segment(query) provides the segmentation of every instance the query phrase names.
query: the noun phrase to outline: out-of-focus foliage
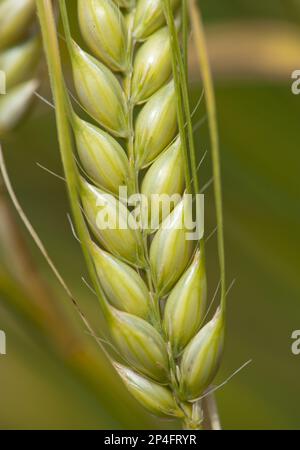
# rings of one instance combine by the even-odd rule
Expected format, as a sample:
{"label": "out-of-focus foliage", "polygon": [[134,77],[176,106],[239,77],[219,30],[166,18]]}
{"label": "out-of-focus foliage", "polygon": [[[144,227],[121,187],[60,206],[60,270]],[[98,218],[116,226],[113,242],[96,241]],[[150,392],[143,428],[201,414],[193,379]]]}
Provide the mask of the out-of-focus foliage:
{"label": "out-of-focus foliage", "polygon": [[[217,96],[223,166],[228,282],[236,277],[236,283],[229,295],[226,354],[219,379],[220,383],[248,359],[253,359],[252,363],[217,394],[223,426],[227,428],[299,428],[300,416],[299,358],[291,353],[291,335],[293,330],[300,329],[299,282],[300,221],[299,196],[300,135],[299,130],[300,98],[291,94],[290,79],[281,84],[257,82],[223,84],[219,79],[217,89]],[[147,428],[160,426],[132,400],[85,330],[48,271],[46,265],[29,240],[34,256],[43,275],[50,283],[66,315],[102,368],[103,374],[92,384],[61,358],[43,335],[13,303],[15,292],[0,270],[0,326],[7,334],[7,356],[0,356],[0,428]],[[64,183],[46,173],[36,166],[36,161],[61,174],[53,113],[51,109],[41,105],[34,115],[6,145],[6,158],[10,173],[21,201],[67,281],[71,284],[82,307],[100,334],[103,326],[96,298],[80,280],[85,274],[84,262],[78,245],[72,235],[66,216],[69,209]],[[268,17],[288,19],[287,5],[279,0],[258,1],[230,0],[223,2],[202,0],[204,16],[210,20],[225,20],[235,18]],[[210,299],[218,282],[218,270],[216,252],[216,238],[212,237],[207,244]],[[215,228],[212,188],[206,191],[206,234]],[[205,123],[197,133],[199,159],[208,148],[207,131]],[[208,155],[200,170],[201,184],[205,184],[211,176],[210,159]],[[201,86],[194,86],[193,99],[200,95]],[[195,118],[195,123],[203,117],[203,104]],[[169,428],[177,425],[165,421],[161,426]],[[70,353],[74,350],[70,342]]]}
{"label": "out-of-focus foliage", "polygon": [[231,19],[255,19],[259,18],[266,19],[289,19],[296,22],[300,20],[299,5],[299,0],[266,0],[262,1],[256,0],[252,1],[244,0],[226,0],[226,2],[220,2],[217,0],[211,0],[209,1],[200,1],[199,4],[201,5],[203,12],[208,20],[213,21]]}

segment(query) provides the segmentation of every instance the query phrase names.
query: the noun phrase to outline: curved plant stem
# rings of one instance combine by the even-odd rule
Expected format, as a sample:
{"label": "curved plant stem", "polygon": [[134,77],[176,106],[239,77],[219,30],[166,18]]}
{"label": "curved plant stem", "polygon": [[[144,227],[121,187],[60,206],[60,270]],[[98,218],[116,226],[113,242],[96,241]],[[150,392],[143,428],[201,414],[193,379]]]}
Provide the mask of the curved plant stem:
{"label": "curved plant stem", "polygon": [[[226,283],[225,260],[224,228],[223,221],[223,208],[222,195],[221,172],[219,138],[216,111],[216,103],[212,77],[207,50],[205,35],[201,13],[195,0],[190,0],[188,5],[191,19],[191,22],[199,65],[202,76],[207,108],[210,136],[214,177],[214,189],[216,208],[218,243],[218,248],[221,282],[221,308],[224,317],[226,313]],[[215,430],[220,430],[221,426],[218,413],[217,406],[214,395],[211,395],[210,398],[204,401],[204,409],[209,422],[208,427]]]}
{"label": "curved plant stem", "polygon": [[[89,333],[95,338],[95,333],[92,327],[80,308],[71,291],[49,255],[47,250],[38,235],[25,213],[18,200],[11,184],[10,179],[7,172],[2,150],[1,143],[0,146],[0,169],[3,179],[5,186],[13,204],[19,216],[36,245],[47,262],[52,271],[59,283],[67,294],[76,310],[86,327]],[[99,344],[97,337],[95,341]]]}
{"label": "curved plant stem", "polygon": [[[16,196],[8,176],[5,165],[0,143],[0,168],[1,172],[5,178],[0,177],[0,245],[2,245],[7,266],[13,280],[19,285],[30,300],[26,302],[26,307],[37,311],[37,315],[51,334],[55,336],[54,340],[58,341],[61,350],[68,347],[69,343],[77,340],[73,331],[66,322],[66,317],[60,306],[59,300],[54,296],[50,287],[39,272],[32,256],[22,234],[11,206],[14,206],[20,218],[46,260],[52,271],[71,300],[77,311],[86,324],[88,332],[91,333],[92,328],[87,322],[82,312],[79,308],[63,278],[50,258],[43,244],[34,230],[30,222],[22,208]],[[11,200],[11,205],[9,202],[9,197]]]}
{"label": "curved plant stem", "polygon": [[0,175],[0,246],[5,258],[8,268],[11,268],[11,274],[37,302],[41,297],[44,301],[45,305],[52,304],[52,297],[46,284],[39,275],[37,269],[17,222],[11,203],[9,201],[9,195],[2,178]]}
{"label": "curved plant stem", "polygon": [[189,26],[188,19],[189,21],[188,10],[188,6],[187,4],[188,0],[182,0],[182,31],[183,61],[185,69],[186,80],[187,79],[188,81],[188,44],[189,30]]}
{"label": "curved plant stem", "polygon": [[220,151],[216,109],[216,103],[212,77],[206,45],[206,40],[201,13],[195,0],[189,0],[189,8],[197,56],[202,75],[207,107],[210,134],[212,157],[214,177],[214,187],[216,207],[217,223],[218,227],[217,231],[218,235],[218,248],[221,279],[221,305],[223,314],[225,315],[226,309],[226,284],[225,261],[224,229],[223,220],[222,192],[221,177]]}
{"label": "curved plant stem", "polygon": [[74,298],[69,288],[66,284],[63,278],[57,269],[50,257],[47,251],[32,225],[28,219],[17,198],[15,194],[14,190],[12,186],[7,172],[2,150],[1,143],[0,146],[0,168],[4,183],[6,187],[8,193],[15,207],[17,212],[37,246],[40,251],[48,263],[51,269],[59,282],[70,298]]}
{"label": "curved plant stem", "polygon": [[[108,321],[110,318],[110,310],[99,283],[93,262],[89,253],[90,236],[81,209],[78,188],[80,185],[80,179],[73,152],[73,145],[72,134],[68,118],[68,111],[69,105],[63,75],[60,57],[56,27],[53,8],[51,0],[36,0],[46,56],[55,106],[57,127],[61,154],[66,180],[70,202],[75,224],[76,230],[85,258],[90,276],[94,286],[104,315]],[[65,2],[61,1],[60,5],[63,9],[65,6]]]}

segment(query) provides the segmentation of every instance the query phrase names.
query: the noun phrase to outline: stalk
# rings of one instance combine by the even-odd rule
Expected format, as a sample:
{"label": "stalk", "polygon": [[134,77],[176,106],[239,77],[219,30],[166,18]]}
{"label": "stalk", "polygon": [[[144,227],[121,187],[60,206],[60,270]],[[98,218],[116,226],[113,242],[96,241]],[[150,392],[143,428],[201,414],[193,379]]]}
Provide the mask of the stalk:
{"label": "stalk", "polygon": [[189,29],[189,22],[188,7],[187,0],[182,0],[182,37],[183,57],[183,63],[184,63],[186,79],[188,80],[188,49]]}
{"label": "stalk", "polygon": [[[196,150],[195,146],[191,111],[189,99],[188,82],[188,1],[182,0],[182,13],[183,17],[182,36],[182,53],[181,50],[178,36],[174,22],[174,17],[171,6],[170,0],[163,0],[165,9],[166,20],[171,34],[173,45],[172,44],[174,73],[176,73],[177,96],[182,98],[182,105],[184,110],[186,123],[189,146],[189,154],[195,195],[200,194],[200,188],[197,170]],[[211,399],[204,400],[204,411],[207,418],[206,427],[213,429],[219,429],[215,423],[219,423],[217,407],[215,398],[211,395]],[[203,255],[205,255],[205,243],[203,238],[199,244]],[[222,294],[222,308],[224,308],[224,303]],[[211,405],[214,405],[213,411]],[[214,131],[218,134],[217,130]]]}
{"label": "stalk", "polygon": [[[165,12],[167,22],[170,32],[170,36],[173,56],[172,61],[173,69],[173,73],[175,85],[177,102],[177,113],[179,129],[182,145],[182,149],[184,161],[185,169],[186,190],[188,194],[192,193],[192,177],[190,171],[189,151],[187,144],[187,135],[186,131],[183,98],[181,90],[181,83],[180,76],[177,65],[177,53],[176,49],[177,43],[177,34],[175,26],[174,19],[171,7],[170,1],[162,0]],[[184,35],[186,38],[186,30],[184,26]]]}
{"label": "stalk", "polygon": [[[99,0],[96,10],[94,1],[79,0],[79,17],[82,34],[89,48],[99,58],[91,57],[77,47],[71,48],[71,38],[65,0],[61,0],[60,4],[69,50],[78,56],[72,60],[75,86],[81,102],[88,114],[98,122],[97,127],[87,123],[81,128],[74,131],[80,156],[87,168],[87,175],[97,169],[95,176],[100,178],[100,189],[86,183],[84,192],[79,191],[79,185],[83,185],[75,160],[71,129],[74,122],[71,103],[64,83],[52,6],[50,0],[37,0],[55,105],[60,147],[76,229],[104,315],[109,324],[112,339],[129,367],[114,364],[130,391],[149,410],[181,418],[189,429],[200,429],[202,420],[201,407],[198,399],[211,383],[218,365],[222,339],[222,325],[217,314],[209,324],[201,328],[206,299],[205,263],[202,245],[191,262],[194,246],[187,240],[183,229],[177,226],[183,217],[183,202],[170,215],[172,226],[167,231],[161,226],[151,242],[146,231],[135,233],[118,225],[105,234],[96,221],[98,212],[95,203],[102,198],[101,186],[115,193],[130,168],[129,191],[140,194],[139,180],[142,176],[141,168],[152,166],[145,175],[141,189],[149,197],[157,192],[182,193],[185,186],[188,193],[199,194],[199,189],[187,81],[187,4],[183,1],[183,58],[176,30],[170,0],[139,2],[136,7],[133,29],[129,31],[129,43],[125,52],[126,33],[125,12],[110,1]],[[97,241],[106,251],[95,245],[90,247],[90,235],[81,208],[81,194],[82,203]],[[179,125],[183,166],[178,166],[180,146],[176,136]],[[126,140],[127,156],[122,150],[115,137],[122,137]],[[145,103],[134,124],[134,106]],[[164,6],[170,34],[172,59],[168,34],[164,27]],[[123,75],[126,98],[115,72]],[[136,58],[134,50],[136,41],[143,43]],[[103,165],[113,183],[109,183],[101,171]],[[124,290],[120,293],[116,281],[120,276]],[[175,85],[168,83],[172,65]],[[129,212],[121,202],[117,202],[126,217]],[[166,309],[160,309],[160,298],[166,302]],[[128,3],[121,6],[129,11]],[[144,271],[142,277],[138,267]]]}
{"label": "stalk", "polygon": [[[36,0],[37,7],[41,28],[53,95],[55,107],[57,128],[61,154],[66,180],[70,202],[76,229],[79,238],[90,276],[97,293],[103,313],[106,319],[109,320],[110,312],[106,300],[100,287],[94,265],[88,250],[88,245],[90,238],[80,206],[80,200],[77,188],[80,182],[79,175],[73,153],[73,148],[72,135],[68,118],[68,111],[65,86],[63,80],[63,76],[59,51],[55,18],[51,0]],[[65,2],[60,2],[63,11],[65,7]]]}
{"label": "stalk", "polygon": [[[174,77],[176,77],[177,92],[177,96],[182,98],[181,109],[180,115],[184,115],[187,131],[189,146],[189,153],[191,168],[191,173],[194,186],[194,193],[199,194],[200,190],[197,171],[197,167],[196,154],[191,117],[191,111],[189,101],[189,97],[187,81],[187,51],[186,47],[187,43],[187,35],[185,9],[184,10],[184,44],[183,42],[184,47],[183,56],[181,52],[178,35],[176,29],[170,0],[163,0],[165,8],[165,13],[168,26],[171,34],[174,65]],[[182,2],[185,6],[185,1]]]}
{"label": "stalk", "polygon": [[201,12],[195,0],[190,0],[189,7],[197,54],[199,65],[203,78],[203,82],[207,107],[213,165],[214,179],[214,187],[217,219],[218,249],[221,278],[221,301],[223,316],[226,312],[226,282],[225,259],[224,229],[223,216],[222,186],[221,177],[220,149],[216,107],[216,102],[212,76],[207,49],[206,40]]}
{"label": "stalk", "polygon": [[138,174],[135,163],[134,144],[134,124],[133,120],[134,110],[134,105],[132,102],[132,87],[133,65],[133,58],[136,42],[132,35],[132,29],[130,28],[128,32],[128,37],[129,41],[128,46],[128,56],[129,54],[128,62],[129,66],[124,83],[127,84],[127,91],[128,113],[128,121],[129,135],[127,139],[127,149],[129,160],[129,187],[130,193],[137,194],[139,189]]}

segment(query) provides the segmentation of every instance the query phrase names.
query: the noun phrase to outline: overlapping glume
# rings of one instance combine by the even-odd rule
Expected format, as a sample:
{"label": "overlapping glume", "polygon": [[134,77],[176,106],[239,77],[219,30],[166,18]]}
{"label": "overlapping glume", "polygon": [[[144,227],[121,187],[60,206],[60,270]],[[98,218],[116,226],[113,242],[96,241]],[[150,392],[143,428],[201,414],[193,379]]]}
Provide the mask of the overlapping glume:
{"label": "overlapping glume", "polygon": [[[222,351],[224,328],[222,315],[218,312],[212,321],[203,326],[206,308],[206,281],[204,251],[186,238],[186,230],[177,226],[182,223],[187,210],[184,199],[174,203],[174,208],[167,217],[158,214],[158,231],[141,230],[136,222],[137,218],[118,195],[120,186],[128,186],[133,193],[141,192],[149,199],[155,194],[182,195],[185,189],[184,170],[177,120],[176,98],[172,72],[171,43],[161,0],[78,0],[79,25],[87,48],[83,49],[67,35],[75,86],[80,103],[90,117],[88,122],[74,115],[73,126],[79,158],[87,177],[81,179],[80,190],[83,208],[93,236],[90,250],[102,288],[109,306],[108,325],[113,343],[126,363],[114,365],[129,390],[142,405],[158,415],[182,418],[192,417],[193,411],[192,405],[210,385],[218,368]],[[121,222],[116,229],[106,228],[104,222],[115,223],[116,211],[120,212]],[[180,14],[179,0],[173,0],[170,5]],[[99,205],[106,206],[103,217]],[[129,221],[130,229],[124,229]],[[168,230],[163,226],[167,220]],[[106,194],[111,194],[108,201]]]}

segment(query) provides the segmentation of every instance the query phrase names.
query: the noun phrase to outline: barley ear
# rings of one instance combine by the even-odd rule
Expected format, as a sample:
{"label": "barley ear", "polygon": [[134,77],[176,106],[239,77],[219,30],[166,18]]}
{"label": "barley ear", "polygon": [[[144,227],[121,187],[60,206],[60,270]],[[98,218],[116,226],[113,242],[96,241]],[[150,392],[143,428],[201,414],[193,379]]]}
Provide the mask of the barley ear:
{"label": "barley ear", "polygon": [[[92,0],[78,1],[78,16],[82,35],[92,55],[84,51],[72,38],[65,0],[60,0],[60,5],[78,101],[89,117],[87,123],[75,116],[71,102],[65,90],[50,4],[45,0],[37,0],[56,105],[56,112],[63,160],[75,222],[91,276],[109,331],[108,338],[117,351],[121,361],[115,365],[129,390],[142,405],[159,415],[182,418],[186,427],[200,429],[203,418],[200,398],[216,373],[222,352],[224,321],[223,308],[209,324],[203,324],[206,301],[206,285],[204,243],[187,240],[188,224],[192,222],[195,196],[200,192],[192,127],[186,71],[187,60],[186,43],[187,24],[184,12],[185,0],[142,0],[132,1]],[[157,227],[150,230],[138,221],[140,200],[135,204],[127,204],[122,194],[117,190],[124,187],[139,200],[142,192],[149,198],[156,194],[192,194],[175,201],[167,214],[158,213]],[[181,42],[174,16],[175,11],[182,15],[185,33]],[[75,151],[79,155],[85,174],[76,166]],[[76,147],[72,143],[71,128],[75,137]]]}
{"label": "barley ear", "polygon": [[4,137],[14,129],[21,121],[27,112],[31,104],[34,97],[34,93],[39,86],[36,71],[41,51],[40,39],[32,29],[35,13],[35,0],[3,0],[0,4],[0,73],[1,77],[0,82],[0,138]]}
{"label": "barley ear", "polygon": [[8,94],[7,94],[2,98],[0,100],[0,137],[3,137],[16,127],[24,116],[28,109],[32,101],[34,93],[37,89],[40,83],[36,80],[31,80],[20,84],[10,89]]}
{"label": "barley ear", "polygon": [[13,46],[26,32],[34,18],[35,8],[35,0],[3,0],[0,5],[0,50]]}

